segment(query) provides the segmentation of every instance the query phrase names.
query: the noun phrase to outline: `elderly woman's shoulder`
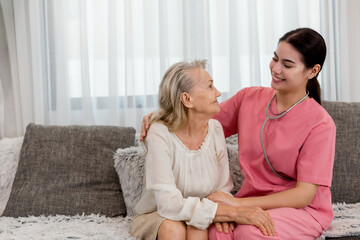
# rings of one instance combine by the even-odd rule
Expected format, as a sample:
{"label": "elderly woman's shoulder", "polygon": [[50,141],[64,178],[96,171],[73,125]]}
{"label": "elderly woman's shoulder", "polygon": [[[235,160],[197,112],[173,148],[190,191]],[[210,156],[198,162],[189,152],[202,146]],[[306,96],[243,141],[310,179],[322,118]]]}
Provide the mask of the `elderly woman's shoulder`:
{"label": "elderly woman's shoulder", "polygon": [[223,134],[223,129],[221,124],[218,120],[214,119],[210,119],[209,122],[209,128],[211,128],[215,133],[219,132]]}
{"label": "elderly woman's shoulder", "polygon": [[147,135],[145,139],[145,143],[148,144],[153,141],[157,142],[162,141],[168,142],[168,141],[170,138],[170,133],[168,129],[163,123],[159,122],[155,122],[151,124],[149,129],[147,133]]}
{"label": "elderly woman's shoulder", "polygon": [[158,131],[165,132],[169,132],[168,127],[163,123],[159,121],[155,122],[154,122],[150,125],[149,132],[152,131]]}
{"label": "elderly woman's shoulder", "polygon": [[222,127],[219,121],[215,119],[210,119],[209,122],[209,126],[213,127],[214,128],[221,128],[222,130]]}

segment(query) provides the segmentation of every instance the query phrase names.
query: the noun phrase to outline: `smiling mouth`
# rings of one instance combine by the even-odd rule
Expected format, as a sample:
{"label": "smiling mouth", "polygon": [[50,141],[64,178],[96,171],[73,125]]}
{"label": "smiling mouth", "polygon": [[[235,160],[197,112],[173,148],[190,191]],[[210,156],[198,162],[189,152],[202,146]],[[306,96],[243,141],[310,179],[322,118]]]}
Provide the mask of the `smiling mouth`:
{"label": "smiling mouth", "polygon": [[279,78],[278,78],[273,74],[272,73],[273,80],[276,82],[281,82],[286,80]]}

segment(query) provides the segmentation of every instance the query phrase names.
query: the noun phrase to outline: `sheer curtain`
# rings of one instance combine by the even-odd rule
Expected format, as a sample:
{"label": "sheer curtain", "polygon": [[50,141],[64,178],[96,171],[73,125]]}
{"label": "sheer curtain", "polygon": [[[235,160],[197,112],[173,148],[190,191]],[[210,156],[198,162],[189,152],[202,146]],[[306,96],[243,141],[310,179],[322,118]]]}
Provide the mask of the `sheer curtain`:
{"label": "sheer curtain", "polygon": [[0,97],[0,113],[4,113],[0,117],[0,121],[3,125],[0,126],[0,137],[12,137],[24,135],[26,125],[31,122],[41,123],[45,123],[44,118],[46,110],[43,106],[47,103],[43,97],[46,91],[43,91],[45,82],[42,76],[41,62],[43,61],[40,54],[43,48],[42,44],[40,22],[39,24],[41,10],[33,0],[27,1],[21,1],[1,0],[0,29],[0,44],[1,48],[0,61],[0,75],[2,94]]}
{"label": "sheer curtain", "polygon": [[338,64],[339,68],[337,73],[340,80],[339,83],[341,91],[340,99],[344,101],[355,101],[360,102],[360,82],[358,79],[360,75],[360,70],[359,66],[360,62],[360,25],[359,27],[360,17],[359,13],[360,9],[360,1],[354,0],[348,1],[338,1],[339,18],[339,26],[337,32],[339,43],[339,53]]}
{"label": "sheer curtain", "polygon": [[2,90],[0,101],[0,121],[1,137],[19,136],[23,134],[28,123],[65,125],[74,124],[88,125],[92,124],[132,126],[139,130],[142,117],[157,108],[157,91],[162,75],[171,64],[179,60],[208,59],[215,85],[222,93],[221,101],[227,98],[241,88],[255,85],[270,86],[270,78],[268,65],[279,39],[285,32],[298,27],[310,27],[323,34],[328,46],[328,56],[320,78],[324,100],[360,101],[353,88],[360,85],[352,77],[360,60],[353,51],[360,39],[359,34],[355,29],[360,19],[353,9],[360,9],[360,3],[355,0],[344,1],[334,0],[202,0],[61,0],[1,0],[2,11],[4,35],[0,34],[0,44],[9,53],[0,55],[0,62],[5,64],[0,67]]}

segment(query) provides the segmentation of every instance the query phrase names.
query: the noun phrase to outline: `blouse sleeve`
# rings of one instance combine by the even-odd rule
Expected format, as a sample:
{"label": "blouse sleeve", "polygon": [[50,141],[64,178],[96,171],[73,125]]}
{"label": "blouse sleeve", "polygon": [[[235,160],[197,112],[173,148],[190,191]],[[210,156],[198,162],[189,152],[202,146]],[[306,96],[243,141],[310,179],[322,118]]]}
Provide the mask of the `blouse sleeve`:
{"label": "blouse sleeve", "polygon": [[241,105],[242,100],[246,91],[246,88],[237,92],[235,95],[221,103],[220,106],[221,111],[214,116],[213,118],[219,121],[222,125],[225,136],[226,137],[233,135],[238,133],[238,119],[239,109]]}
{"label": "blouse sleeve", "polygon": [[151,190],[154,194],[158,213],[163,217],[176,221],[186,221],[186,223],[200,229],[206,229],[211,224],[217,209],[217,204],[205,198],[193,197],[184,198],[176,185],[175,177],[173,173],[173,161],[171,152],[171,148],[169,140],[169,133],[166,127],[163,125],[154,123],[150,128],[146,140],[146,142],[148,149],[146,160],[146,189]]}
{"label": "blouse sleeve", "polygon": [[312,129],[302,147],[300,152],[298,161],[297,166],[297,180],[300,181],[327,186],[330,187],[331,185],[335,151],[335,146],[336,128],[333,121],[330,116],[328,119],[323,121],[319,123]]}
{"label": "blouse sleeve", "polygon": [[214,134],[215,144],[217,156],[219,167],[219,177],[220,179],[219,184],[219,188],[218,190],[228,193],[232,190],[234,186],[233,183],[230,173],[228,156],[226,143],[222,127],[220,123],[218,121],[214,120]]}

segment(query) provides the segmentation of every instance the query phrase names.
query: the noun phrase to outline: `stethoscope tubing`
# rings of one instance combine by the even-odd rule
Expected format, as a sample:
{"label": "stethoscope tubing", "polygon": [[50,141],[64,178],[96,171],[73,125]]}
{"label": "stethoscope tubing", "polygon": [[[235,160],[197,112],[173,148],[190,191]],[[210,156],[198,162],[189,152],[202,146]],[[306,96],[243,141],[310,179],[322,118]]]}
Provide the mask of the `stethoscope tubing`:
{"label": "stethoscope tubing", "polygon": [[273,97],[272,97],[265,110],[266,118],[263,123],[261,128],[260,135],[260,141],[263,152],[267,163],[271,170],[279,177],[286,180],[290,180],[290,181],[294,180],[293,178],[279,174],[273,167],[268,157],[264,146],[263,139],[263,132],[266,122],[270,119],[277,119],[282,117],[298,104],[304,100],[309,94],[309,92],[307,92],[307,94],[297,102],[289,108],[281,113],[281,114],[274,116],[270,116],[268,112],[269,112],[269,108],[271,104],[271,103],[276,95],[275,93]]}

